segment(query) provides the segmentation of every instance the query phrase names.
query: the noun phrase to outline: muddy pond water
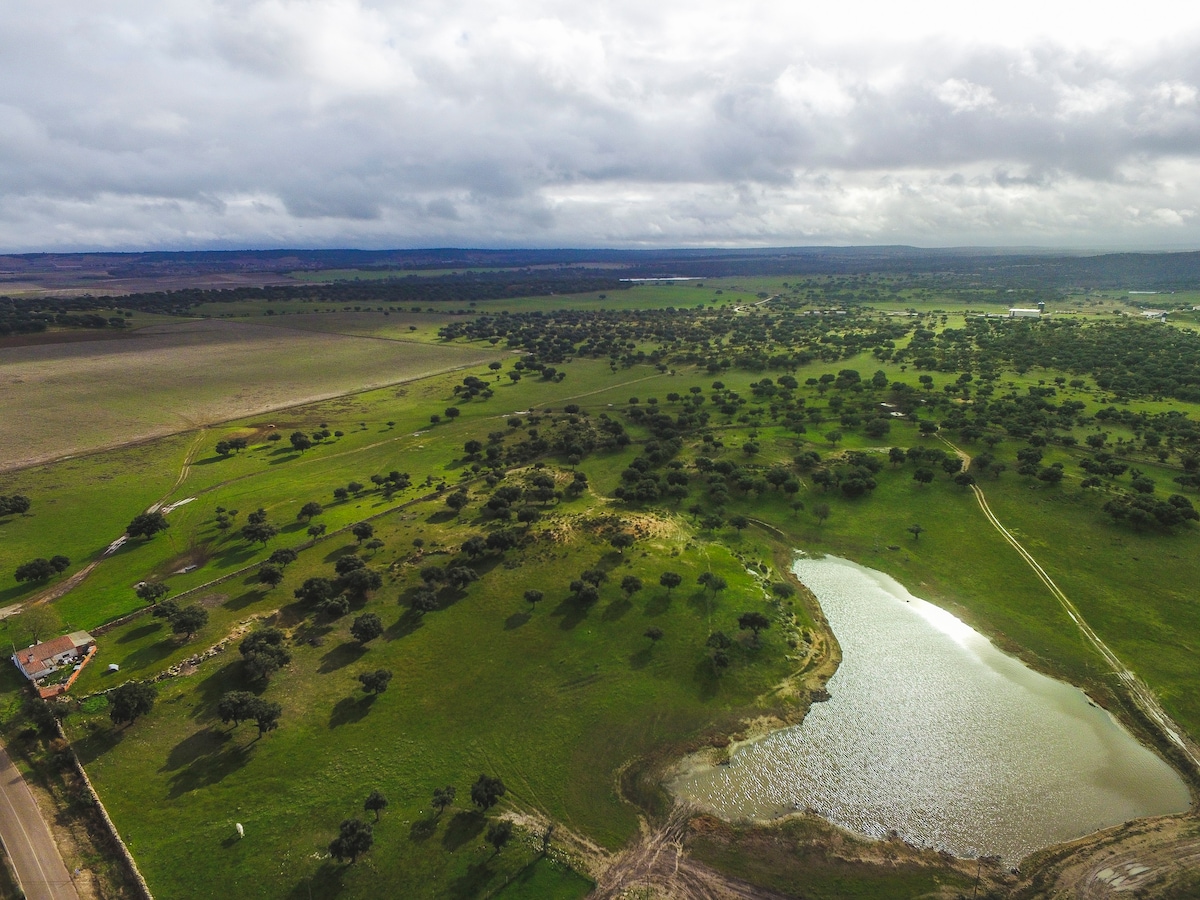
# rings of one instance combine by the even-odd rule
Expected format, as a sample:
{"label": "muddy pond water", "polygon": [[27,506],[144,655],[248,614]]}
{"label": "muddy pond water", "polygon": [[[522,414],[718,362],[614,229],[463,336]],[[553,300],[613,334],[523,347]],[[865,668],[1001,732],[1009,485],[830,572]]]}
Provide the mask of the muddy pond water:
{"label": "muddy pond water", "polygon": [[829,683],[830,701],[814,704],[802,725],[784,729],[737,748],[727,765],[693,768],[672,782],[672,791],[732,820],[767,819],[809,809],[842,827],[872,837],[885,837],[892,829],[909,842],[963,856],[998,854],[1011,864],[1032,851],[1137,817],[1182,812],[1189,806],[1189,791],[1179,775],[1078,689],[1035,672],[947,612],[912,595],[891,577],[837,557],[796,559],[795,574],[815,593],[843,650],[843,662]]}

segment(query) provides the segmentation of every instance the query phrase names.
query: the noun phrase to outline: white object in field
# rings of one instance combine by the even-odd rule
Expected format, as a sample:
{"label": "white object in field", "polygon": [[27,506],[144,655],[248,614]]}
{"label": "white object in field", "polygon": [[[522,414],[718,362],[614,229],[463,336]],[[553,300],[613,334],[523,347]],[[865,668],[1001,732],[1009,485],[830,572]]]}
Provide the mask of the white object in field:
{"label": "white object in field", "polygon": [[239,838],[240,839],[244,837],[244,829],[242,823],[236,823],[235,826],[236,831]]}
{"label": "white object in field", "polygon": [[120,665],[113,663],[108,665],[108,672],[116,672],[120,670]]}

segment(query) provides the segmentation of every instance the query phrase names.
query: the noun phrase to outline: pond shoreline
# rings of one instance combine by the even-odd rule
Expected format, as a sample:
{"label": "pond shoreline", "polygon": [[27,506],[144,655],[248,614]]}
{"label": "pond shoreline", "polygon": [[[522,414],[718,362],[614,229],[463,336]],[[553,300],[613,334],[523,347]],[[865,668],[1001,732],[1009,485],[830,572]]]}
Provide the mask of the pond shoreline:
{"label": "pond shoreline", "polygon": [[[1095,826],[1084,833],[1067,831],[1048,837],[1044,834],[1030,841],[1007,839],[1001,842],[1006,858],[1024,858],[1035,852],[1077,840],[1130,820],[1155,815],[1184,812],[1191,806],[1192,798],[1185,782],[1158,757],[1153,755],[1110,715],[1077,688],[1056,679],[1051,688],[1049,678],[1026,667],[1018,660],[1001,653],[989,640],[943,610],[912,595],[888,575],[833,556],[835,563],[858,570],[862,577],[870,576],[882,585],[886,583],[894,598],[922,606],[924,613],[937,619],[941,627],[953,631],[960,640],[971,642],[975,648],[971,653],[984,653],[991,669],[1006,669],[1003,677],[1020,684],[1020,693],[1051,691],[1057,706],[1051,708],[1061,722],[1080,731],[1080,735],[1090,736],[1096,743],[1092,764],[1096,767],[1092,775],[1095,798],[1088,794],[1088,802],[1081,806],[1082,823]],[[805,725],[795,726],[791,723],[764,721],[751,732],[733,735],[738,739],[727,747],[710,747],[678,759],[664,774],[663,783],[669,792],[677,796],[683,785],[703,781],[706,775],[721,773],[720,781],[729,782],[730,772],[729,759],[736,756],[741,763],[751,755],[758,754],[763,743],[779,742],[777,735],[788,732],[804,732]],[[871,829],[853,827],[854,817],[825,815],[833,824],[870,839],[880,839],[898,831],[915,846],[928,846],[936,850],[947,850],[967,859],[990,853],[989,847],[920,838],[921,828],[906,827],[898,820],[899,829],[882,827],[875,816],[862,821],[873,822]],[[784,803],[774,803],[769,811],[764,814],[762,797],[752,804],[753,809],[730,814],[729,809],[714,809],[708,802],[699,804],[712,809],[721,818],[749,825],[769,824],[822,806],[824,802],[806,802],[802,799],[789,807]],[[998,762],[973,760],[969,755],[950,755],[956,764],[969,770],[972,764],[981,770],[986,787],[984,799],[1003,812],[1007,802],[1004,791],[987,772]],[[1141,799],[1155,797],[1154,804],[1138,806],[1131,784],[1142,781],[1127,774],[1107,771],[1115,761],[1122,766],[1141,766],[1154,773],[1153,787],[1162,797],[1147,788],[1142,788]],[[940,815],[940,802],[923,797],[909,798],[908,815],[927,806],[916,818],[928,818],[929,811]],[[888,766],[904,766],[904,754],[884,747],[875,747],[876,751]],[[837,776],[846,782],[855,782],[855,773],[836,772]],[[1081,711],[1077,695],[1085,698],[1093,712]],[[998,686],[993,684],[976,699],[986,704],[989,692]],[[966,713],[948,706],[946,715],[970,715],[970,708]],[[807,724],[811,705],[805,704],[804,714],[796,717]],[[925,698],[926,705],[937,706],[937,692]],[[1063,789],[1065,801],[1077,795],[1077,789]],[[924,733],[919,728],[908,738],[919,741]],[[968,780],[963,782],[962,790],[979,790]],[[851,677],[840,670],[832,676],[836,680]],[[839,687],[834,686],[834,702],[839,701]],[[941,798],[952,805],[956,798],[951,795]],[[921,715],[925,710],[915,708],[909,712]],[[1179,783],[1167,780],[1166,771]],[[831,630],[827,619],[820,625]],[[1003,687],[1008,684],[1002,677],[998,685]],[[820,716],[828,720],[827,711],[822,710]],[[956,775],[953,764],[947,771]],[[1022,712],[1019,702],[1014,711]],[[1161,768],[1157,768],[1149,759],[1153,759]],[[983,672],[992,678],[996,673]],[[732,771],[739,771],[739,766],[735,764]],[[1033,771],[1024,777],[1036,775]],[[838,730],[834,728],[834,741]],[[898,591],[908,596],[902,598]],[[860,784],[857,789],[864,792]]]}

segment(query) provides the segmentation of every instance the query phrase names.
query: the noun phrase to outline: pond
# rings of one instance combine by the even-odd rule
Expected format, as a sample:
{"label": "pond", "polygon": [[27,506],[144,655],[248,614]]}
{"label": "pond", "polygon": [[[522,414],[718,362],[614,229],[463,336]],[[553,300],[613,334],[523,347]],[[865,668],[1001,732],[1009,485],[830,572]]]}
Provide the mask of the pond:
{"label": "pond", "polygon": [[677,777],[671,790],[731,820],[768,819],[807,809],[851,831],[880,839],[893,830],[908,842],[968,857],[995,853],[1011,864],[1032,851],[1138,817],[1184,812],[1191,798],[1180,776],[1078,689],[1033,671],[952,615],[910,593],[891,577],[840,558],[797,559],[794,572],[816,595],[843,650],[843,661],[828,685],[830,701],[814,704],[802,724],[775,732],[735,750],[728,765],[697,767]]}

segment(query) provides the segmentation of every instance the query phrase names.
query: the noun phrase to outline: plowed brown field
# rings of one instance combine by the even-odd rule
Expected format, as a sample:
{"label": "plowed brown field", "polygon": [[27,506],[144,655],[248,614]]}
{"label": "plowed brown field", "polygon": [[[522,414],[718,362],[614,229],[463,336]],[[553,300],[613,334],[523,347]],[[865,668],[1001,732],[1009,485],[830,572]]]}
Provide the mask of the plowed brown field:
{"label": "plowed brown field", "polygon": [[0,353],[0,471],[6,470],[393,383],[502,357],[500,352],[316,332],[268,324],[211,320],[197,320],[147,327],[122,340],[102,340],[4,348]]}

